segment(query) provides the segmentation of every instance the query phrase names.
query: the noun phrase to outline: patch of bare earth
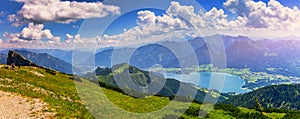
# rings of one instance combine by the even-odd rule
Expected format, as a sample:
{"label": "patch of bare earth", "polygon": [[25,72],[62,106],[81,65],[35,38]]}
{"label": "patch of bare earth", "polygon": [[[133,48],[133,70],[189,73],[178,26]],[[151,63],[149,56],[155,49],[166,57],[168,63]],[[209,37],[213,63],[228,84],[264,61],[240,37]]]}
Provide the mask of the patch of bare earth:
{"label": "patch of bare earth", "polygon": [[50,109],[48,109],[48,104],[38,99],[27,98],[14,93],[6,92],[0,90],[0,118],[7,118],[12,119],[10,118],[16,119],[14,118],[21,119],[27,118],[25,119],[32,118],[44,118],[42,119],[54,118],[55,113],[46,111]]}
{"label": "patch of bare earth", "polygon": [[37,76],[42,77],[46,77],[44,75],[38,72],[34,71],[29,71],[32,73]]}

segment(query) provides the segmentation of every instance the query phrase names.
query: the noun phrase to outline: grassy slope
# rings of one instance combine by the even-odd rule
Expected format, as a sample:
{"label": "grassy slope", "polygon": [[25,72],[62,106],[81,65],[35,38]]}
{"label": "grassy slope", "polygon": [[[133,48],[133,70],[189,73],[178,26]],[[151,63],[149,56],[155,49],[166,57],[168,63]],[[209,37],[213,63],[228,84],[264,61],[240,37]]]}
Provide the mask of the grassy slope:
{"label": "grassy slope", "polygon": [[[49,74],[43,69],[31,67],[25,67],[17,68],[14,70],[4,68],[4,65],[0,65],[0,78],[4,79],[5,78],[11,79],[11,81],[4,80],[0,80],[0,90],[19,93],[24,96],[35,98],[40,98],[49,104],[51,110],[44,110],[47,111],[53,111],[57,113],[56,117],[61,118],[65,117],[72,118],[93,118],[92,114],[100,118],[146,118],[142,114],[146,112],[153,112],[146,117],[153,118],[163,118],[166,114],[173,116],[177,114],[186,107],[190,105],[190,103],[186,103],[174,101],[171,102],[168,98],[162,97],[152,96],[144,98],[134,98],[112,90],[102,88],[86,80],[82,80],[82,82],[74,81],[72,76],[57,73],[56,75]],[[212,110],[209,114],[209,118],[220,118],[229,119],[233,117],[223,110]],[[195,116],[184,114],[183,117],[188,118],[198,118]],[[192,102],[191,107],[198,108],[202,105],[193,103]],[[266,113],[265,115],[275,116],[278,117],[283,115],[281,114],[274,114]],[[250,112],[250,111],[254,112],[256,111],[243,108],[243,111]],[[39,76],[33,73],[34,71],[45,76]],[[85,109],[83,103],[87,106],[89,110]],[[163,108],[166,110],[156,111]],[[137,112],[135,113],[126,113],[129,112]],[[79,96],[77,92],[79,92]]]}
{"label": "grassy slope", "polygon": [[[32,67],[26,67],[16,68],[15,70],[7,69],[1,66],[0,71],[0,78],[7,78],[12,80],[11,82],[5,81],[0,81],[0,90],[19,93],[24,96],[35,98],[39,98],[47,102],[52,110],[47,111],[54,111],[57,113],[56,117],[62,117],[83,118],[90,118],[91,116],[89,113],[80,102],[80,98],[78,97],[76,89],[74,85],[74,81],[72,80],[72,76],[62,74],[58,74],[54,75],[48,73],[43,69]],[[31,72],[37,72],[45,76],[38,76]]]}
{"label": "grassy slope", "polygon": [[[263,114],[273,119],[278,119],[282,118],[287,114],[283,113],[267,113],[263,112]],[[250,109],[242,107],[240,107],[238,108],[242,111],[240,112],[247,113],[253,113],[258,112],[254,110],[256,109]]]}

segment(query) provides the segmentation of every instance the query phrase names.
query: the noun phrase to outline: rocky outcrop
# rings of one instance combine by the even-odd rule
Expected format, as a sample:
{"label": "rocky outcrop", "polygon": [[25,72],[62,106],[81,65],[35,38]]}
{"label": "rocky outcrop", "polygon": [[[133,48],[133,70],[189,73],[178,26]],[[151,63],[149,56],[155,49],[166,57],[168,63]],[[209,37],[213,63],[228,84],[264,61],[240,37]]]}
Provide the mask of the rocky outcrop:
{"label": "rocky outcrop", "polygon": [[38,65],[32,62],[24,57],[18,53],[14,51],[9,51],[7,58],[7,65],[11,65],[22,66],[32,66],[39,67]]}

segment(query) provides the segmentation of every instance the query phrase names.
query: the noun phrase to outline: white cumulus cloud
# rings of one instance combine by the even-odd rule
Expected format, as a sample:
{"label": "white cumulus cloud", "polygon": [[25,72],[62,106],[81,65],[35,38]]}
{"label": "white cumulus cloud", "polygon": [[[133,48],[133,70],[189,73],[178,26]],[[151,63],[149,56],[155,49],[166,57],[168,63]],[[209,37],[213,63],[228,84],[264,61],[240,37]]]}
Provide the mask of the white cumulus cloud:
{"label": "white cumulus cloud", "polygon": [[80,19],[95,18],[101,18],[106,16],[110,14],[120,14],[120,8],[116,6],[108,5],[104,5],[103,3],[99,2],[78,2],[74,1],[70,2],[71,1],[50,0],[16,0],[17,2],[24,3],[24,4],[19,12],[18,10],[18,15],[22,18],[29,21],[37,23],[51,22],[68,23],[76,21]]}
{"label": "white cumulus cloud", "polygon": [[80,36],[80,34],[78,34],[74,36],[70,35],[71,34],[66,34],[66,36],[65,43],[69,44],[76,43],[83,43],[84,41]]}
{"label": "white cumulus cloud", "polygon": [[43,24],[39,24],[29,23],[29,25],[27,27],[23,28],[23,29],[20,33],[19,39],[20,38],[26,40],[41,40],[42,38],[51,39],[54,37],[49,29],[44,29],[44,25]]}
{"label": "white cumulus cloud", "polygon": [[35,41],[33,40],[39,41],[43,39],[46,39],[52,41],[58,42],[60,41],[60,37],[57,37],[53,35],[49,29],[44,29],[44,25],[43,24],[39,24],[29,23],[28,26],[23,28],[21,32],[17,33],[8,33],[6,32],[2,35],[10,42],[20,42]]}

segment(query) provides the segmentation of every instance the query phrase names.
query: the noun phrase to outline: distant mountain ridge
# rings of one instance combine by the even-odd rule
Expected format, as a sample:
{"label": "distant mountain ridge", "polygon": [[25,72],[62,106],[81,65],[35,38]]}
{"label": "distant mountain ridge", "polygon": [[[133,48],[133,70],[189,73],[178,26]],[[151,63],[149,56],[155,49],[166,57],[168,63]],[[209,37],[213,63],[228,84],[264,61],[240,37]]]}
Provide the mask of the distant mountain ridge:
{"label": "distant mountain ridge", "polygon": [[[296,76],[300,77],[300,41],[294,40],[293,41],[289,40],[284,41],[284,40],[277,41],[269,40],[268,39],[255,41],[247,37],[241,36],[234,37],[230,36],[220,36],[224,44],[226,54],[227,68],[250,68],[251,71],[258,72],[263,72],[280,74],[290,76]],[[172,41],[166,41],[158,44],[147,44],[143,46],[137,48],[133,53],[129,62],[130,64],[139,68],[146,69],[156,64],[159,64],[166,68],[175,67],[179,67],[178,61],[174,53],[167,48],[159,44],[177,45],[179,49],[185,49],[180,42]],[[211,59],[210,54],[205,41],[205,37],[188,40],[194,51],[198,60],[199,64],[211,64]],[[96,60],[96,66],[102,66],[111,67],[111,57],[114,50],[113,48],[98,52],[96,55],[95,62]],[[187,51],[186,58],[182,58],[183,61],[188,61],[193,54],[188,52]],[[279,68],[274,71],[267,70],[267,68]]]}
{"label": "distant mountain ridge", "polygon": [[39,53],[46,53],[54,57],[59,58],[59,59],[64,61],[70,64],[72,63],[72,60],[73,50],[69,50],[53,49],[31,49],[22,48],[18,49],[5,49],[0,51],[0,53],[5,54],[7,54],[9,51],[10,50],[16,51],[14,50],[21,51],[25,51]]}
{"label": "distant mountain ridge", "polygon": [[72,58],[73,52],[72,50],[68,50],[54,49],[17,49],[15,50],[22,51],[26,51],[40,53],[46,53],[50,55],[66,62],[70,64],[72,63]]}
{"label": "distant mountain ridge", "polygon": [[68,74],[72,74],[72,65],[50,55],[46,53],[38,53],[32,52],[21,50],[15,50],[15,52],[16,52],[23,56],[27,59],[31,61],[36,63],[37,65],[46,67],[57,70],[61,72],[68,73]]}
{"label": "distant mountain ridge", "polygon": [[[182,42],[172,41],[167,41],[157,44],[147,44],[143,46],[136,48],[131,57],[130,64],[139,68],[148,68],[154,65],[155,64],[159,64],[167,68],[174,67],[179,67],[179,63],[176,56],[175,55],[171,50],[164,46],[174,46],[178,48],[183,50],[187,47],[190,47],[188,46],[182,46]],[[211,63],[210,54],[206,44],[206,39],[217,37],[219,40],[219,36],[212,36],[208,38],[203,38],[201,37],[193,39],[188,40],[188,42],[194,51],[195,52],[186,52],[186,54],[181,56],[185,56],[186,57],[181,59],[184,61],[189,61],[190,57],[195,53],[198,60],[199,64],[207,64]],[[114,50],[114,48],[110,48],[110,49],[103,50],[97,53],[96,56],[96,66],[102,66],[111,67],[111,57]],[[242,36],[235,37],[227,36],[220,36],[220,38],[224,44],[225,50],[228,51],[227,49],[233,47],[239,42],[249,42],[253,41],[250,38]],[[245,67],[241,67],[239,68],[243,68]]]}

